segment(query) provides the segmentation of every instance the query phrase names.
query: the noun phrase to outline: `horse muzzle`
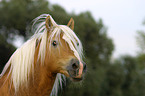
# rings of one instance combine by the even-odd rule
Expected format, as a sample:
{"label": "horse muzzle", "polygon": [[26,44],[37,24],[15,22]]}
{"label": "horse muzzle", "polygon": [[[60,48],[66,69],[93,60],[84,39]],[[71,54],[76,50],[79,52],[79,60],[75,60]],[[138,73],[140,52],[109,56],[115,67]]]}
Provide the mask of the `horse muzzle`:
{"label": "horse muzzle", "polygon": [[86,71],[86,64],[84,63],[83,65],[83,63],[76,59],[71,59],[70,62],[69,66],[67,66],[67,70],[69,74],[69,78],[70,77],[72,81],[81,81],[83,79],[84,75],[84,74]]}

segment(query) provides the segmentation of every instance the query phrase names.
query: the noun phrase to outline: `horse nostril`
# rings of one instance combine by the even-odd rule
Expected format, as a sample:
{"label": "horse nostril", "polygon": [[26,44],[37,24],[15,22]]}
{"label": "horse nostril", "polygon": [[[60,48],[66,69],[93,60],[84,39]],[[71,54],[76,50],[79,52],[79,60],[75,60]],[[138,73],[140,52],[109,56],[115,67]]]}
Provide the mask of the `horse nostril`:
{"label": "horse nostril", "polygon": [[79,68],[79,61],[76,59],[72,59],[70,63],[71,63],[71,67],[76,70],[77,69]]}
{"label": "horse nostril", "polygon": [[73,69],[77,69],[79,67],[77,63],[73,63],[72,66]]}

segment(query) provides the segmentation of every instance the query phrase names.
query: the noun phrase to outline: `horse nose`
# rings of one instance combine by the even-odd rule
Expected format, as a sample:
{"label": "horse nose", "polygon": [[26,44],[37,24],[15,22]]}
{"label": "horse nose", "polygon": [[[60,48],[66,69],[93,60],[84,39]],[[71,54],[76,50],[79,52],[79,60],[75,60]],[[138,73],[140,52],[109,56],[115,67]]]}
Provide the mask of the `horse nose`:
{"label": "horse nose", "polygon": [[[72,59],[71,62],[71,67],[75,70],[79,69],[80,65],[80,64],[79,60],[75,59]],[[87,70],[86,62],[85,64],[83,61],[83,72],[86,72]]]}
{"label": "horse nose", "polygon": [[71,61],[71,65],[74,70],[77,70],[79,68],[80,64],[78,60],[76,59],[72,59]]}

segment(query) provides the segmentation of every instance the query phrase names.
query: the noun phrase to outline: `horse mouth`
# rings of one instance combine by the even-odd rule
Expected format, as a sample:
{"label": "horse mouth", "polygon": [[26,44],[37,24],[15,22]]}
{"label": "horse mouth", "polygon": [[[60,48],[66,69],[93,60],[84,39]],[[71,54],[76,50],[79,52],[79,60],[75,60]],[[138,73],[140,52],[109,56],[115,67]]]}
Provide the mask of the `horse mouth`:
{"label": "horse mouth", "polygon": [[72,78],[70,79],[74,82],[78,82],[83,80],[83,78]]}
{"label": "horse mouth", "polygon": [[83,76],[79,77],[77,77],[78,75],[79,74],[75,71],[68,71],[69,76],[70,80],[74,82],[78,82],[83,80]]}

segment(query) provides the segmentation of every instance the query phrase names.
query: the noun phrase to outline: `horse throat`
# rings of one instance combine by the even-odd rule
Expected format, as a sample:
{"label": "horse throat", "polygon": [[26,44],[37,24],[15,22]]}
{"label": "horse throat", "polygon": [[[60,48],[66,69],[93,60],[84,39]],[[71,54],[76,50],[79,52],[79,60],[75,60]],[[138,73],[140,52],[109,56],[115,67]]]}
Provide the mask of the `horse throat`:
{"label": "horse throat", "polygon": [[29,84],[29,88],[30,90],[31,88],[31,93],[29,89],[29,91],[32,95],[33,94],[32,96],[35,94],[37,94],[34,96],[37,96],[50,95],[54,84],[56,78],[56,74],[52,73],[45,69],[41,68],[41,69],[36,70],[36,72],[34,72],[34,78],[32,75],[32,77]]}

